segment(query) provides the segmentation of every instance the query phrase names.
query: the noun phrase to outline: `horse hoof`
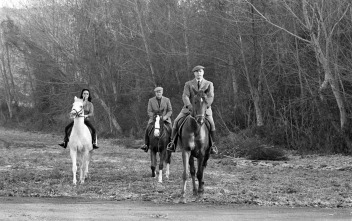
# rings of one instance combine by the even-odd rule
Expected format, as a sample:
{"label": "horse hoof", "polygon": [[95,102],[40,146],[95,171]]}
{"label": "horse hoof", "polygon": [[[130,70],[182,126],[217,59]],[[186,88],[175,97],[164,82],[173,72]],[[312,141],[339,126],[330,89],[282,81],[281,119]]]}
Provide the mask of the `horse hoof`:
{"label": "horse hoof", "polygon": [[187,204],[187,202],[186,198],[181,198],[180,203],[185,204]]}
{"label": "horse hoof", "polygon": [[193,196],[197,196],[198,194],[197,190],[194,190],[193,192]]}

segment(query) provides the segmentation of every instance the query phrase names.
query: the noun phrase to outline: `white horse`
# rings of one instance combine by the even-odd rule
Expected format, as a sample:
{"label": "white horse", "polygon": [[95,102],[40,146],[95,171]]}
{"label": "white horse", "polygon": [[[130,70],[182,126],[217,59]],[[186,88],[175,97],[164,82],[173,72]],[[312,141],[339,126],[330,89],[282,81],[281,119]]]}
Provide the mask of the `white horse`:
{"label": "white horse", "polygon": [[74,122],[68,144],[72,161],[73,183],[75,186],[77,182],[76,178],[77,166],[77,160],[79,165],[80,173],[80,181],[83,185],[85,179],[88,174],[88,169],[90,158],[90,152],[93,150],[91,134],[89,128],[85,125],[84,121],[84,117],[83,100],[75,97],[71,112],[70,113],[70,118],[74,118]]}

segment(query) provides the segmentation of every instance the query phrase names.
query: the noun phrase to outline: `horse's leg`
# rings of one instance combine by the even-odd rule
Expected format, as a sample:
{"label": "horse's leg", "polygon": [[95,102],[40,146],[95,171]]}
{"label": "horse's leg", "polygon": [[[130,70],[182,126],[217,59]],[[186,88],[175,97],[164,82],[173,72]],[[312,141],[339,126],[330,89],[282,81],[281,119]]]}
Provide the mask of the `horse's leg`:
{"label": "horse's leg", "polygon": [[82,183],[80,184],[83,184],[85,180],[86,175],[88,168],[87,170],[88,166],[88,163],[87,165],[88,161],[89,154],[88,150],[85,150],[82,155],[82,164],[81,169],[82,167],[81,173],[82,173],[80,182]]}
{"label": "horse's leg", "polygon": [[171,155],[172,153],[171,151],[167,151],[167,149],[165,154],[166,156],[165,163],[166,161],[166,168],[165,175],[167,179],[169,179],[170,171],[169,171],[171,159]]}
{"label": "horse's leg", "polygon": [[75,186],[77,182],[76,178],[77,166],[77,161],[76,163],[77,157],[77,152],[71,149],[70,148],[70,153],[72,161],[72,165],[73,179],[73,183]]}
{"label": "horse's leg", "polygon": [[89,176],[89,165],[91,157],[91,153],[89,150],[88,153],[86,162],[87,164],[86,165],[85,176],[86,180]]}
{"label": "horse's leg", "polygon": [[204,190],[204,186],[203,175],[204,169],[205,167],[203,165],[204,161],[204,157],[202,156],[201,155],[198,159],[198,166],[197,177],[199,185],[198,189],[198,193],[201,195],[203,194]]}
{"label": "horse's leg", "polygon": [[163,150],[163,151],[159,153],[159,171],[158,182],[161,183],[162,183],[162,174],[163,168],[165,161],[165,151],[167,150]]}
{"label": "horse's leg", "polygon": [[80,181],[82,184],[83,176],[83,165],[84,161],[83,160],[84,154],[81,152],[78,156],[79,165],[77,166],[79,166],[80,176]]}
{"label": "horse's leg", "polygon": [[192,156],[190,156],[189,162],[190,168],[190,172],[192,180],[193,188],[193,195],[197,195],[197,189],[195,179],[195,174],[196,172],[194,162],[194,157]]}
{"label": "horse's leg", "polygon": [[190,155],[190,151],[187,151],[183,149],[182,151],[183,167],[183,185],[181,195],[181,199],[183,203],[186,203],[186,192],[187,178],[187,174],[189,161]]}
{"label": "horse's leg", "polygon": [[151,147],[150,150],[151,163],[152,177],[155,177],[156,176],[155,172],[156,166],[156,154],[152,149]]}

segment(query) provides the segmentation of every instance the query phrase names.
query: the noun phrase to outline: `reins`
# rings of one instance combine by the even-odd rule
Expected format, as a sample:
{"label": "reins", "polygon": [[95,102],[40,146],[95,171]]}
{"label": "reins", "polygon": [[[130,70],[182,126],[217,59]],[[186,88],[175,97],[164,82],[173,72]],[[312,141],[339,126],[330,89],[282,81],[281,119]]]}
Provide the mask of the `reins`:
{"label": "reins", "polygon": [[85,117],[83,116],[82,116],[83,108],[79,111],[75,110],[77,109],[71,109],[74,110],[76,113],[72,116],[77,117]]}

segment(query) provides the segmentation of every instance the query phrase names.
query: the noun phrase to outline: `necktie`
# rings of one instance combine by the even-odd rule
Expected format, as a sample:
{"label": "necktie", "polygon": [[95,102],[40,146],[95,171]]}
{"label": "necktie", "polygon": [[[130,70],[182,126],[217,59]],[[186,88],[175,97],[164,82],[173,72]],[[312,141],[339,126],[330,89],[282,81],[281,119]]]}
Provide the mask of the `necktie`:
{"label": "necktie", "polygon": [[198,91],[200,87],[200,81],[198,81]]}

